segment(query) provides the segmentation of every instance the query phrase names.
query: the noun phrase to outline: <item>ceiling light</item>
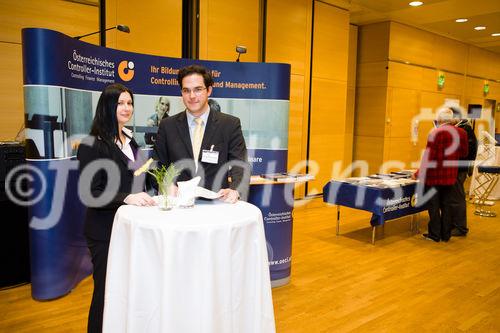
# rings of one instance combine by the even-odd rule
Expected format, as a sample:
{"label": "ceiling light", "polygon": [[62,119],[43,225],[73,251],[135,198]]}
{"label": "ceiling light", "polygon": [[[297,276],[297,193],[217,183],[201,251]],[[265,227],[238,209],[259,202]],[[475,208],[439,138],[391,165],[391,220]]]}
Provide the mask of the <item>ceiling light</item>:
{"label": "ceiling light", "polygon": [[477,26],[473,28],[478,31],[483,30],[487,29],[486,28],[485,26]]}
{"label": "ceiling light", "polygon": [[496,37],[500,36],[500,33],[492,33],[491,36]]}
{"label": "ceiling light", "polygon": [[454,21],[458,23],[463,23],[468,21],[468,19],[466,18],[459,18]]}
{"label": "ceiling light", "polygon": [[413,1],[409,3],[409,5],[415,7],[420,6],[424,3],[421,1]]}

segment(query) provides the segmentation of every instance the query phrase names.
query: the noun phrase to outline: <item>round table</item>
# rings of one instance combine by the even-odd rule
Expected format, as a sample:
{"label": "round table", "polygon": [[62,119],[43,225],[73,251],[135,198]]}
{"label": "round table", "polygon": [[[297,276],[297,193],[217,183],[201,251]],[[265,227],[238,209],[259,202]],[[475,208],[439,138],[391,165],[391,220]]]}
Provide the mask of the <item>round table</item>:
{"label": "round table", "polygon": [[212,202],[197,202],[195,207],[187,209],[176,208],[169,211],[162,211],[157,207],[121,206],[115,216],[108,258],[103,332],[274,332],[275,328],[271,289],[265,238],[261,213],[258,208],[245,202],[227,204],[217,200]]}

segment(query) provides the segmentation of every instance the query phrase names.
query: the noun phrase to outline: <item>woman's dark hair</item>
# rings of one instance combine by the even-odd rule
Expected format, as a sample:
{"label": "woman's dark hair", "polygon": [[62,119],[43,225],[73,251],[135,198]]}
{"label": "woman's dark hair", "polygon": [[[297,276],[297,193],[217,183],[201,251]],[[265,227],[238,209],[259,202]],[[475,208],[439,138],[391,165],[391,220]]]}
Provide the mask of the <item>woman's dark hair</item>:
{"label": "woman's dark hair", "polygon": [[202,76],[204,81],[205,87],[207,88],[213,85],[213,79],[209,70],[203,66],[194,64],[194,65],[187,66],[180,69],[178,73],[178,81],[181,88],[182,90],[182,82],[183,78],[189,75],[194,74],[198,74]]}
{"label": "woman's dark hair", "polygon": [[133,100],[134,99],[132,91],[123,85],[118,83],[116,83],[108,86],[103,90],[99,98],[90,133],[90,135],[100,138],[109,143],[113,143],[117,140],[119,140],[118,123],[116,115],[116,111],[119,97],[123,92],[128,92]]}

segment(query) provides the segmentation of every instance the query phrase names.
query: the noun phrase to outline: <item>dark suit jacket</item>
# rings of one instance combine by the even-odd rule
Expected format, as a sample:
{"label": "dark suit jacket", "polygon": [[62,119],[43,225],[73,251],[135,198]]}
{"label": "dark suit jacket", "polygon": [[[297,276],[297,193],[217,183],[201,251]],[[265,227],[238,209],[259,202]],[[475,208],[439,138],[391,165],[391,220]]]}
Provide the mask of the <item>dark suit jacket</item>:
{"label": "dark suit jacket", "polygon": [[[159,126],[155,147],[155,154],[160,163],[167,166],[174,162],[182,171],[177,180],[181,181],[188,180],[197,175],[202,177],[200,186],[216,191],[222,188],[238,189],[241,199],[246,200],[248,193],[249,179],[250,173],[245,142],[241,128],[240,120],[236,117],[222,113],[211,108],[205,129],[198,161],[198,173],[194,175],[195,165],[187,120],[186,111],[162,120]],[[217,164],[202,162],[202,150],[210,150],[213,145],[213,151],[219,152]],[[231,162],[239,164],[229,168]],[[231,181],[227,180],[229,175]]]}
{"label": "dark suit jacket", "polygon": [[[102,140],[89,136],[84,139],[78,148],[77,159],[79,160],[80,180],[80,186],[88,186],[90,185],[90,193],[95,200],[84,202],[87,207],[85,219],[84,232],[86,236],[96,240],[109,240],[110,238],[114,216],[118,208],[125,203],[122,201],[130,194],[144,191],[145,175],[143,174],[135,178],[132,172],[145,163],[146,159],[138,148],[136,141],[132,137],[131,144],[135,152],[135,162],[130,161],[115,144],[108,144]],[[95,171],[89,174],[85,174],[85,168],[94,161],[101,169]],[[103,169],[106,163],[111,163],[114,167],[109,176]],[[109,200],[104,200],[103,194]],[[100,196],[102,200],[97,200]],[[88,193],[88,187],[85,189]]]}

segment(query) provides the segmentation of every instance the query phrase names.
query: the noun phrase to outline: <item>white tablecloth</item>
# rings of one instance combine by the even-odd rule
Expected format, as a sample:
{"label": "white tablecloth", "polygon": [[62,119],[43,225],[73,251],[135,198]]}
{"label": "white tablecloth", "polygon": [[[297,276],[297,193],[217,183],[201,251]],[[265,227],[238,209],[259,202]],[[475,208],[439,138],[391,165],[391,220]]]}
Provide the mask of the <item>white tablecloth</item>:
{"label": "white tablecloth", "polygon": [[245,202],[228,204],[218,201],[198,204],[193,208],[161,211],[156,207],[121,206],[115,217],[108,258],[103,332],[170,332],[174,333],[203,332],[223,333],[228,332],[275,332],[275,327],[266,244],[261,213],[258,208]]}

